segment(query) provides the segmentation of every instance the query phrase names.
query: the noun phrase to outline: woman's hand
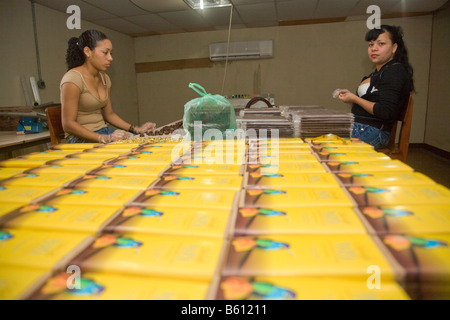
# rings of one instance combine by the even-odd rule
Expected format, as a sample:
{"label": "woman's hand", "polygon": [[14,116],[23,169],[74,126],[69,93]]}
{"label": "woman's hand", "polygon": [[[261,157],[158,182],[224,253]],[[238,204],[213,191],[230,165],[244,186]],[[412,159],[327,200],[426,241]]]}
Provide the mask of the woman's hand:
{"label": "woman's hand", "polygon": [[339,91],[337,96],[339,100],[340,100],[345,103],[355,103],[357,96],[346,89],[343,89]]}
{"label": "woman's hand", "polygon": [[123,130],[118,130],[120,129],[116,130],[112,133],[108,135],[100,135],[99,138],[99,142],[104,144],[121,140],[129,139],[127,138],[131,137],[131,133],[129,133]]}
{"label": "woman's hand", "polygon": [[338,99],[345,103],[353,103],[358,105],[364,109],[364,110],[373,115],[374,115],[374,108],[375,102],[372,102],[359,97],[348,90],[347,89],[343,89],[341,90],[340,90],[337,96]]}
{"label": "woman's hand", "polygon": [[156,128],[156,124],[151,122],[147,122],[142,125],[142,126],[134,128],[134,131],[138,134],[154,134],[155,128]]}

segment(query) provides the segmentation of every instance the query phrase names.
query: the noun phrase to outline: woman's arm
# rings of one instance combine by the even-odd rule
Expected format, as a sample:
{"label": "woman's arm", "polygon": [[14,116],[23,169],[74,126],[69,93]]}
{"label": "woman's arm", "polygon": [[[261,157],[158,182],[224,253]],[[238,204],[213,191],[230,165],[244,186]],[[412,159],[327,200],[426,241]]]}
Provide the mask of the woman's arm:
{"label": "woman's arm", "polygon": [[[112,125],[123,130],[127,131],[131,128],[131,124],[122,119],[120,116],[115,113],[112,107],[111,98],[110,98],[107,105],[102,109],[102,114],[105,120]],[[133,126],[132,130],[134,134],[145,133],[150,133],[154,131],[156,125],[150,122],[146,122],[146,123],[139,127],[135,127]],[[109,90],[109,97],[111,97],[111,93]]]}
{"label": "woman's arm", "polygon": [[374,107],[375,103],[364,99],[352,93],[348,90],[347,89],[343,89],[339,91],[338,96],[338,97],[342,102],[347,103],[353,103],[357,104],[363,108],[364,110],[373,115],[374,115]]}

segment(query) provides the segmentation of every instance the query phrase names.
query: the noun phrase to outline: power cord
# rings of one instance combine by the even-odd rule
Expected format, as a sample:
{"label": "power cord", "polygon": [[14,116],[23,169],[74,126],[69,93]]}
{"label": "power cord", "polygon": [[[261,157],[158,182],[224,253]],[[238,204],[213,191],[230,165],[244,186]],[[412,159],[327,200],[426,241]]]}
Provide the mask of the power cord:
{"label": "power cord", "polygon": [[221,95],[223,95],[225,83],[227,72],[228,61],[229,51],[230,39],[231,33],[232,19],[233,9],[233,5],[231,5],[230,17],[229,24],[228,36],[227,45],[227,52],[226,57],[224,74],[222,86]]}

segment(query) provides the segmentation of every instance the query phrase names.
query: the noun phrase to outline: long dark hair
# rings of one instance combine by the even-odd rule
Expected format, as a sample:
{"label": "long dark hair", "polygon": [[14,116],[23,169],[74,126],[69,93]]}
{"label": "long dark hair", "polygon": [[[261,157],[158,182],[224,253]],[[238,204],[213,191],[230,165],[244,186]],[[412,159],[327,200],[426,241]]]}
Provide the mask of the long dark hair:
{"label": "long dark hair", "polygon": [[404,42],[403,37],[403,29],[399,26],[381,25],[379,29],[375,28],[368,31],[365,36],[365,39],[367,42],[376,40],[380,34],[387,32],[393,44],[397,44],[397,49],[393,59],[394,59],[403,65],[409,74],[412,80],[411,87],[411,91],[414,91],[413,73],[413,69],[409,62],[408,51]]}
{"label": "long dark hair", "polygon": [[108,39],[106,35],[100,31],[94,30],[87,30],[81,34],[79,38],[73,37],[69,39],[68,43],[68,47],[66,55],[66,63],[69,70],[83,64],[86,58],[83,49],[87,47],[92,50],[97,46],[97,42],[103,40]]}

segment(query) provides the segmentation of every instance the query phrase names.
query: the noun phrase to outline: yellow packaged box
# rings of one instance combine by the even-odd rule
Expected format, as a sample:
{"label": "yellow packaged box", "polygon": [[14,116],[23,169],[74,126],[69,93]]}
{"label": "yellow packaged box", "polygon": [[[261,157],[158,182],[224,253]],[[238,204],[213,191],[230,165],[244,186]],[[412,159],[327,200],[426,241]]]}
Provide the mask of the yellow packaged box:
{"label": "yellow packaged box", "polygon": [[289,173],[285,174],[281,173],[273,174],[265,174],[254,172],[249,173],[247,172],[244,177],[244,181],[246,181],[245,188],[274,188],[297,187],[338,187],[340,186],[333,174],[329,173]]}
{"label": "yellow packaged box", "polygon": [[378,161],[363,161],[359,162],[355,161],[345,162],[337,162],[333,161],[323,162],[328,168],[332,173],[341,173],[345,172],[356,173],[386,172],[411,172],[415,170],[399,160],[380,160]]}
{"label": "yellow packaged box", "polygon": [[54,271],[64,266],[68,261],[82,250],[93,239],[83,233],[71,233],[48,231],[43,232],[31,230],[0,229],[0,265],[14,267],[33,268],[48,271]]}
{"label": "yellow packaged box", "polygon": [[310,146],[308,144],[300,145],[290,144],[278,145],[274,145],[260,146],[249,146],[248,151],[249,154],[253,154],[270,155],[278,154],[282,155],[287,154],[311,154]]}
{"label": "yellow packaged box", "polygon": [[234,213],[232,209],[191,208],[187,207],[182,208],[153,206],[155,207],[128,206],[121,209],[120,213],[104,228],[105,232],[130,232],[148,234],[182,235],[187,236],[201,236],[219,238],[228,238],[228,234],[231,232],[230,227],[231,221]]}
{"label": "yellow packaged box", "polygon": [[139,152],[165,152],[171,154],[177,154],[179,155],[184,152],[191,149],[191,143],[189,142],[181,142],[177,144],[150,144],[142,145],[134,150],[134,151]]}
{"label": "yellow packaged box", "polygon": [[367,281],[362,280],[344,279],[337,277],[329,277],[325,276],[321,277],[287,276],[255,276],[249,277],[237,276],[221,277],[218,284],[215,297],[216,300],[410,300],[410,298],[401,286],[393,281],[383,282],[379,289],[367,284]]}
{"label": "yellow packaged box", "polygon": [[191,151],[185,153],[195,154],[198,153],[202,153],[207,156],[212,157],[223,157],[228,156],[231,154],[241,158],[245,154],[247,149],[247,145],[243,142],[236,144],[232,143],[212,143],[202,147],[201,148],[197,147],[192,148]]}
{"label": "yellow packaged box", "polygon": [[359,217],[352,207],[333,207],[335,206],[323,207],[318,206],[310,207],[293,207],[279,208],[275,206],[271,207],[242,207],[238,209],[233,232],[237,235],[259,235],[284,234],[366,234],[367,230]]}
{"label": "yellow packaged box", "polygon": [[81,176],[77,173],[67,173],[63,174],[51,173],[42,174],[28,173],[21,173],[14,176],[4,180],[0,180],[0,185],[15,186],[21,186],[28,187],[26,186],[53,187],[61,187],[65,184]]}
{"label": "yellow packaged box", "polygon": [[0,300],[22,300],[24,299],[41,285],[45,283],[50,276],[50,273],[39,269],[27,268],[22,268],[15,266],[0,266]]}
{"label": "yellow packaged box", "polygon": [[123,165],[127,166],[132,165],[143,165],[147,166],[152,165],[168,165],[174,160],[170,154],[159,154],[156,153],[152,154],[142,154],[138,155],[136,154],[119,156],[104,163],[110,165]]}
{"label": "yellow packaged box", "polygon": [[342,138],[332,134],[327,134],[329,135],[324,135],[319,137],[311,138],[307,138],[306,137],[305,142],[309,143],[312,145],[322,144],[324,145],[339,146],[343,145],[348,146],[357,146],[366,145],[368,144],[356,138]]}
{"label": "yellow packaged box", "polygon": [[83,164],[79,165],[73,164],[69,164],[67,165],[44,165],[34,168],[29,169],[23,172],[37,174],[53,174],[55,173],[60,174],[64,174],[77,173],[81,175],[85,173],[98,167],[98,164]]}
{"label": "yellow packaged box", "polygon": [[385,234],[389,233],[400,234],[425,233],[425,234],[440,233],[450,233],[450,204],[444,205],[431,205],[426,204],[422,205],[389,205],[362,207],[359,209],[362,221],[366,222],[368,231],[373,234]]}
{"label": "yellow packaged box", "polygon": [[83,175],[65,184],[64,187],[67,188],[81,189],[86,188],[104,188],[109,189],[111,188],[124,189],[143,190],[148,188],[156,179],[155,177],[140,176],[134,175],[127,176],[113,175],[108,176],[96,175]]}
{"label": "yellow packaged box", "polygon": [[74,143],[70,144],[66,143],[67,144],[60,144],[52,146],[51,149],[56,150],[85,150],[93,148],[100,145],[97,143]]}
{"label": "yellow packaged box", "polygon": [[247,163],[254,164],[258,163],[265,164],[273,164],[293,162],[295,163],[302,162],[317,162],[318,160],[315,155],[311,154],[297,153],[292,154],[288,153],[278,154],[271,154],[265,155],[261,153],[254,155],[256,154],[249,153],[248,156]]}
{"label": "yellow packaged box", "polygon": [[121,155],[123,153],[116,152],[118,153],[106,152],[93,152],[92,150],[88,150],[86,151],[73,153],[65,156],[67,157],[64,158],[73,158],[85,160],[85,159],[107,161],[115,158]]}
{"label": "yellow packaged box", "polygon": [[[3,216],[20,207],[23,206],[23,203],[17,202],[3,202],[2,200],[0,207],[0,221],[5,218]],[[1,222],[0,224],[1,226]]]}
{"label": "yellow packaged box", "polygon": [[152,188],[173,189],[212,190],[210,189],[231,190],[238,191],[241,189],[243,181],[243,177],[236,175],[213,175],[209,176],[205,175],[192,176],[180,175],[163,175],[156,181],[152,184]]}
{"label": "yellow packaged box", "polygon": [[266,139],[257,139],[249,138],[249,142],[248,140],[249,145],[252,144],[256,144],[260,146],[275,144],[284,145],[297,145],[301,146],[306,145],[308,144],[305,142],[300,138],[276,138],[270,139],[272,138]]}
{"label": "yellow packaged box", "polygon": [[122,140],[124,141],[119,141],[106,144],[97,144],[95,147],[96,150],[102,150],[100,151],[107,150],[122,150],[120,151],[127,150],[127,152],[128,152],[141,146],[143,144],[139,142],[132,142],[128,140]]}
{"label": "yellow packaged box", "polygon": [[206,281],[211,281],[220,265],[223,258],[224,242],[221,238],[182,236],[127,233],[119,234],[105,234],[98,237],[82,252],[69,263],[79,266],[82,272],[95,272],[176,278],[191,279]]}
{"label": "yellow packaged box", "polygon": [[23,171],[27,169],[22,168],[18,168],[10,167],[12,168],[6,167],[0,167],[0,180],[2,180],[13,176],[20,173],[25,172]]}
{"label": "yellow packaged box", "polygon": [[164,149],[160,150],[156,148],[155,149],[157,150],[145,151],[133,151],[122,155],[123,157],[132,158],[136,159],[136,162],[139,158],[141,162],[142,161],[151,160],[157,157],[167,157],[164,159],[170,159],[169,162],[175,161],[179,158],[181,154],[179,153],[172,153],[170,149]]}
{"label": "yellow packaged box", "polygon": [[185,175],[191,176],[204,175],[242,175],[244,167],[243,165],[215,164],[203,164],[195,165],[197,164],[185,165],[178,165],[174,164],[169,167],[165,170],[164,174]]}
{"label": "yellow packaged box", "polygon": [[27,159],[48,159],[48,160],[64,158],[66,156],[75,152],[77,151],[69,150],[56,150],[58,149],[52,150],[50,150],[52,149],[41,152],[33,152],[26,155]]}
{"label": "yellow packaged box", "polygon": [[83,165],[81,164],[87,165],[92,164],[90,165],[95,165],[99,166],[103,164],[106,160],[102,157],[100,156],[101,157],[90,158],[86,158],[82,159],[78,158],[69,158],[65,157],[65,158],[47,161],[46,164],[53,165]]}
{"label": "yellow packaged box", "polygon": [[13,186],[0,186],[0,203],[9,202],[27,203],[35,201],[49,193],[53,192],[56,189],[53,187],[35,187]]}
{"label": "yellow packaged box", "polygon": [[448,295],[450,284],[450,233],[431,234],[415,233],[406,235],[400,234],[392,234],[380,235],[380,239],[398,264],[402,266],[406,273],[404,279],[406,291],[413,297],[419,297],[423,294],[420,290],[420,285],[439,285],[447,288]]}
{"label": "yellow packaged box", "polygon": [[423,186],[391,186],[375,187],[353,186],[347,188],[349,194],[359,206],[390,205],[439,205],[441,204],[450,205],[450,190],[442,185],[436,184],[435,185]]}
{"label": "yellow packaged box", "polygon": [[381,186],[400,186],[407,185],[405,186],[422,185],[433,185],[437,183],[430,178],[419,172],[387,172],[355,173],[338,173],[334,176],[345,186],[374,186],[372,187]]}
{"label": "yellow packaged box", "polygon": [[345,235],[277,235],[255,236],[240,236],[231,238],[227,258],[221,275],[228,276],[306,276],[310,277],[325,276],[355,279],[366,281],[369,277],[367,270],[371,266],[377,266],[378,274],[381,284],[393,281],[402,276],[401,271],[394,268],[371,237],[367,235],[343,234]]}
{"label": "yellow packaged box", "polygon": [[0,167],[7,168],[24,168],[21,170],[37,167],[46,163],[50,159],[39,159],[33,158],[29,159],[22,157],[18,157],[2,161],[0,161]]}
{"label": "yellow packaged box", "polygon": [[374,148],[370,145],[366,144],[360,145],[343,145],[333,146],[329,144],[316,144],[318,145],[313,145],[311,146],[311,150],[316,153],[321,152],[341,152],[345,153],[347,152],[368,153],[372,153],[374,152]]}
{"label": "yellow packaged box", "polygon": [[109,205],[107,206],[124,205],[133,199],[139,192],[140,190],[119,188],[83,188],[77,189],[67,188],[63,188],[43,198],[42,201],[50,205]]}
{"label": "yellow packaged box", "polygon": [[345,206],[350,207],[354,205],[342,188],[338,187],[318,188],[301,187],[297,188],[279,188],[275,189],[269,188],[248,188],[245,190],[241,191],[240,200],[240,207],[271,207],[275,206],[280,208],[287,207],[310,206]]}
{"label": "yellow packaged box", "polygon": [[94,175],[111,176],[115,175],[128,176],[154,177],[153,178],[157,177],[165,171],[168,166],[163,164],[159,165],[144,166],[140,165],[102,165],[94,169],[87,172],[87,174]]}
{"label": "yellow packaged box", "polygon": [[186,153],[182,155],[177,159],[173,161],[175,165],[213,165],[217,166],[226,165],[241,165],[246,162],[244,153],[241,154],[232,152],[228,153],[223,153],[215,152],[211,153],[207,152],[193,152],[191,153]]}
{"label": "yellow packaged box", "polygon": [[0,218],[0,225],[6,228],[17,229],[22,229],[46,231],[77,232],[82,232],[94,235],[102,231],[105,225],[109,223],[119,212],[122,206],[100,205],[79,205],[75,204],[67,205],[51,205],[43,203],[28,204],[10,211],[9,213]]}
{"label": "yellow packaged box", "polygon": [[321,151],[316,153],[320,161],[336,161],[341,162],[348,161],[346,162],[355,161],[367,161],[388,160],[392,159],[384,153],[375,151],[369,152],[360,152],[362,153],[354,152],[335,152]]}
{"label": "yellow packaged box", "polygon": [[164,206],[171,207],[194,208],[208,208],[229,210],[234,205],[237,198],[237,192],[234,190],[222,190],[218,189],[202,190],[200,193],[199,190],[175,189],[158,189],[152,188],[141,192],[132,202],[132,205],[143,206]]}
{"label": "yellow packaged box", "polygon": [[246,164],[246,172],[257,172],[267,174],[275,174],[279,172],[284,174],[293,173],[326,173],[327,171],[323,165],[319,161],[314,162],[298,162],[300,163],[291,162],[275,164]]}
{"label": "yellow packaged box", "polygon": [[167,148],[163,147],[159,146],[161,147],[155,147],[148,150],[147,149],[139,148],[135,150],[125,154],[122,155],[125,156],[135,156],[143,158],[151,158],[157,156],[171,156],[175,159],[176,159],[183,153],[181,152],[172,152],[172,148]]}
{"label": "yellow packaged box", "polygon": [[133,300],[203,300],[207,298],[210,285],[209,281],[202,281],[143,276],[126,275],[122,275],[103,273],[87,272],[81,274],[81,279],[79,280],[80,288],[68,289],[66,284],[72,274],[68,273],[58,273],[44,283],[33,293],[28,296],[28,300]]}

